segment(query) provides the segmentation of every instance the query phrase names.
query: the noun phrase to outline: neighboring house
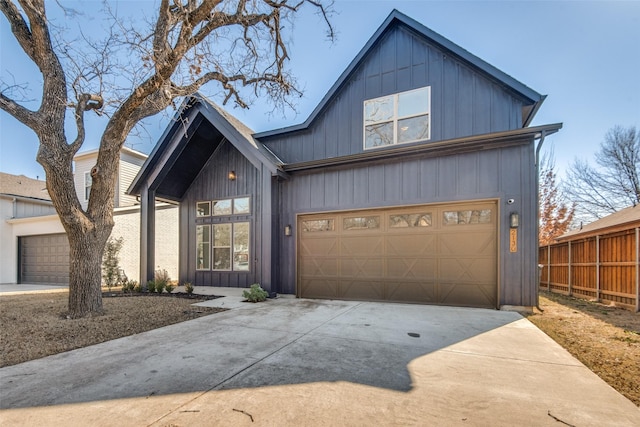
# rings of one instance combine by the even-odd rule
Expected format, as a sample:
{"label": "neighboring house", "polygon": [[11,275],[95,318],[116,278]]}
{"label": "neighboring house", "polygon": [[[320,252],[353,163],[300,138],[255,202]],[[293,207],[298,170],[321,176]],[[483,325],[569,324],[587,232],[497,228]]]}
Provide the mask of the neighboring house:
{"label": "neighboring house", "polygon": [[303,124],[256,134],[225,111],[199,95],[188,99],[147,160],[128,192],[141,196],[142,209],[141,276],[143,280],[153,275],[155,233],[161,234],[153,213],[156,198],[180,203],[179,279],[202,285],[245,287],[257,282],[271,292],[294,294],[300,297],[425,303],[481,307],[528,306],[537,305],[537,190],[535,142],[559,130],[562,124],[528,127],[545,97],[403,14],[393,11]]}
{"label": "neighboring house", "polygon": [[[0,254],[1,261],[0,283],[68,283],[69,259],[69,247],[66,234],[47,193],[45,182],[8,174],[1,174],[2,184],[0,188],[1,217]],[[113,238],[124,237],[124,244],[120,253],[120,265],[130,279],[138,280],[140,252],[140,204],[134,197],[124,193],[146,159],[146,154],[124,147],[121,151],[115,200]],[[177,277],[178,211],[175,205],[159,203],[157,209],[157,220],[164,232],[158,239],[156,259],[160,268],[166,269],[171,277]],[[77,194],[82,206],[86,209],[91,184],[89,172],[97,161],[98,149],[77,154],[74,158],[74,178]]]}
{"label": "neighboring house", "polygon": [[557,238],[556,243],[540,247],[539,261],[542,268],[540,279],[540,287],[547,290],[585,298],[614,303],[640,312],[640,205],[623,209],[578,229],[572,230]]}

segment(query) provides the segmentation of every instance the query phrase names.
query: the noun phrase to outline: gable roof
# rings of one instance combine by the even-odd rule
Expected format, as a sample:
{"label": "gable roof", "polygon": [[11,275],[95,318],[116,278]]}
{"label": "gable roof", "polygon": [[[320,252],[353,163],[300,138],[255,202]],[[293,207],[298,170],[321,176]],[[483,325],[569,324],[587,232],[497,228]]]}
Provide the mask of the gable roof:
{"label": "gable roof", "polygon": [[[185,99],[175,116],[172,123],[165,131],[126,192],[133,195],[140,194],[144,183],[157,192],[157,197],[172,200],[179,200],[218,146],[224,141],[228,141],[257,168],[264,166],[274,175],[282,173],[282,161],[253,137],[253,131],[220,107],[198,93]],[[166,176],[172,176],[171,180],[166,180]]]}
{"label": "gable roof", "polygon": [[24,175],[16,175],[0,172],[0,194],[30,198],[42,200],[50,201],[51,199],[47,190],[45,181],[29,178]]}
{"label": "gable roof", "polygon": [[640,206],[636,205],[631,207],[626,208],[583,226],[582,228],[570,231],[561,236],[556,239],[558,242],[562,242],[584,238],[596,235],[625,230],[631,228],[640,227]]}
{"label": "gable roof", "polygon": [[325,109],[343,86],[348,82],[352,75],[365,59],[365,58],[383,36],[395,26],[402,25],[460,60],[476,69],[503,87],[511,91],[531,104],[527,111],[522,127],[526,127],[530,124],[546,96],[542,95],[510,76],[420,23],[395,9],[394,9],[345,70],[316,107],[304,123],[278,129],[261,132],[253,136],[258,139],[300,130],[308,128],[311,124]]}

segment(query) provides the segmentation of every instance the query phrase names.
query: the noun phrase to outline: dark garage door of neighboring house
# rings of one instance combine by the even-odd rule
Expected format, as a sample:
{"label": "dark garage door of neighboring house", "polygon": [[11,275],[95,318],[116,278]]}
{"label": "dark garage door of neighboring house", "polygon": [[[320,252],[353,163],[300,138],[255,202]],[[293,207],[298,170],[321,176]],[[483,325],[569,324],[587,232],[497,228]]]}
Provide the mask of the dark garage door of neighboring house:
{"label": "dark garage door of neighboring house", "polygon": [[19,237],[19,245],[20,275],[18,279],[19,283],[37,283],[68,284],[69,276],[69,246],[66,234],[58,234],[27,236]]}
{"label": "dark garage door of neighboring house", "polygon": [[298,220],[298,276],[297,295],[301,297],[358,300],[407,302],[495,308],[497,301],[497,205],[493,202],[439,205],[317,214],[300,216]]}

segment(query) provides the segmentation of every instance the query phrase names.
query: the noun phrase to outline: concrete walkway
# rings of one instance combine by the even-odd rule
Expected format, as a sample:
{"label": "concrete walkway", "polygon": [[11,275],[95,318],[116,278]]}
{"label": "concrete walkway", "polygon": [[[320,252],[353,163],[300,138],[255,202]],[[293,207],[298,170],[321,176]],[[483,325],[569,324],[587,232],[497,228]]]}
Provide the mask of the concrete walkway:
{"label": "concrete walkway", "polygon": [[243,303],[239,308],[67,353],[0,369],[0,425],[155,426],[240,426],[417,425],[504,426],[525,425],[548,426],[640,426],[640,410],[595,375],[532,324],[515,313],[489,310],[398,304],[292,299],[277,299],[258,304]]}
{"label": "concrete walkway", "polygon": [[69,288],[68,285],[62,285],[30,284],[0,284],[0,296],[7,295],[14,295],[25,294],[38,293],[61,292],[67,292]]}

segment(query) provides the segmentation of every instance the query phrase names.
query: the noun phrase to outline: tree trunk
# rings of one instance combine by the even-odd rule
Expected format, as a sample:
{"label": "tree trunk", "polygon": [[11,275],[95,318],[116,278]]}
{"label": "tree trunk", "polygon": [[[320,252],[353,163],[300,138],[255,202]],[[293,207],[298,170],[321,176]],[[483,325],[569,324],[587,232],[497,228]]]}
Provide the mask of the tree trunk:
{"label": "tree trunk", "polygon": [[102,313],[101,269],[103,249],[107,239],[102,236],[106,233],[97,233],[92,232],[83,233],[76,230],[68,233],[70,248],[69,284],[69,317],[78,318],[90,315]]}

